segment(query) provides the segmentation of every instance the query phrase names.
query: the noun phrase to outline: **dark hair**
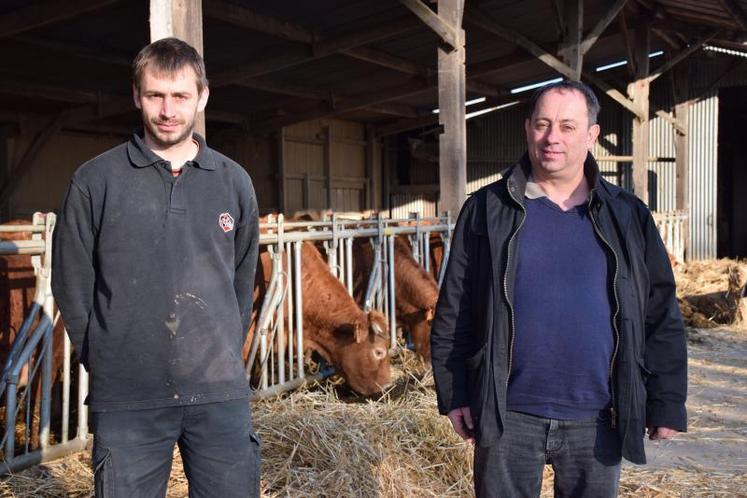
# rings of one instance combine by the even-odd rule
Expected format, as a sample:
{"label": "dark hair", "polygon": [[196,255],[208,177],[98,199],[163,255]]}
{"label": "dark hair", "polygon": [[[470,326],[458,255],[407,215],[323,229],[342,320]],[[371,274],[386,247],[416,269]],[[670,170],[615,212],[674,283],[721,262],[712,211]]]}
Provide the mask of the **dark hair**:
{"label": "dark hair", "polygon": [[537,103],[542,96],[546,93],[553,90],[566,91],[576,91],[582,94],[586,102],[588,116],[589,126],[597,123],[597,118],[601,108],[598,100],[592,89],[587,85],[579,81],[567,80],[547,85],[540,88],[535,92],[530,101],[528,109],[528,118],[531,119],[536,107]]}
{"label": "dark hair", "polygon": [[202,92],[208,85],[203,58],[192,46],[179,39],[171,37],[158,40],[144,47],[133,60],[132,69],[133,85],[139,90],[145,68],[149,65],[159,73],[174,74],[189,65],[194,71],[196,76],[198,92]]}

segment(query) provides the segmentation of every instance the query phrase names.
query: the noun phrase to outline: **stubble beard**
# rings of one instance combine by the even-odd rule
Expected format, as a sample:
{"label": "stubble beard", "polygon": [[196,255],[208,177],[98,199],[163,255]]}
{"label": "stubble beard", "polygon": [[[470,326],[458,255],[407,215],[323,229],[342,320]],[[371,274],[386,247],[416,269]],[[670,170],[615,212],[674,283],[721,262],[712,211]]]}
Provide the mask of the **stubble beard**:
{"label": "stubble beard", "polygon": [[160,148],[167,148],[184,142],[191,139],[194,131],[195,123],[194,118],[192,121],[185,123],[184,130],[181,134],[173,138],[169,135],[159,132],[157,126],[160,121],[157,119],[147,120],[146,118],[144,128],[150,140]]}

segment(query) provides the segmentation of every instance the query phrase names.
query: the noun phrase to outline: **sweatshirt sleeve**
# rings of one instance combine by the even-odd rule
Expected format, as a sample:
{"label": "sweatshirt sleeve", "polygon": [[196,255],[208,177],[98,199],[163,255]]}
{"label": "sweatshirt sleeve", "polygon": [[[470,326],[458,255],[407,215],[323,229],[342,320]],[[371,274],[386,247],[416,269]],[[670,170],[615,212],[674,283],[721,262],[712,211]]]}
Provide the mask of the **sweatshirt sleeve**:
{"label": "sweatshirt sleeve", "polygon": [[82,363],[87,366],[86,336],[90,314],[93,304],[95,281],[94,261],[95,231],[92,213],[91,196],[72,180],[66,192],[53,235],[52,287],[54,297],[62,315],[70,339]]}
{"label": "sweatshirt sleeve", "polygon": [[235,247],[235,263],[234,288],[241,315],[242,329],[242,345],[248,332],[253,304],[253,293],[255,273],[258,255],[259,239],[259,226],[257,200],[251,181],[247,179],[248,191],[244,194],[246,198],[242,199],[247,207],[244,218],[237,228],[234,241]]}

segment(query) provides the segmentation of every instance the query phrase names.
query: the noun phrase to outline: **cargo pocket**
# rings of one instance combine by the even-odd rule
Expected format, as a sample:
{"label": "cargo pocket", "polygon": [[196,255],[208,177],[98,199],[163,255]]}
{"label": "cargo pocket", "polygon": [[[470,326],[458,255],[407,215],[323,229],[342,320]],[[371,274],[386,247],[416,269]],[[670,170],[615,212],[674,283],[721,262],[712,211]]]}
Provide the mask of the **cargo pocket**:
{"label": "cargo pocket", "polygon": [[95,498],[114,498],[116,495],[114,484],[114,469],[112,463],[111,449],[101,446],[94,445],[93,458],[92,464],[94,472],[95,494]]}
{"label": "cargo pocket", "polygon": [[485,344],[472,356],[465,361],[467,371],[470,407],[471,414],[476,431],[479,430],[479,420],[481,416],[482,407],[485,396],[485,386],[487,383],[487,373],[485,367],[485,359],[487,348],[487,344]]}

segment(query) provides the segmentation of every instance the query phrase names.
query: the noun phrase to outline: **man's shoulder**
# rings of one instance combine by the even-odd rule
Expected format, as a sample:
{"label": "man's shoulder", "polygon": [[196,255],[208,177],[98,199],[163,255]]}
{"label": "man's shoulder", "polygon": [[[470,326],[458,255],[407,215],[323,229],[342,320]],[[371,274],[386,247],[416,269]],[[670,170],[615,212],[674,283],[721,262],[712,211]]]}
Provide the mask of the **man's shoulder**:
{"label": "man's shoulder", "polygon": [[113,166],[118,166],[129,163],[127,152],[127,141],[114,147],[83,163],[75,172],[72,179],[75,183],[82,184],[87,184],[112,174],[115,169]]}

